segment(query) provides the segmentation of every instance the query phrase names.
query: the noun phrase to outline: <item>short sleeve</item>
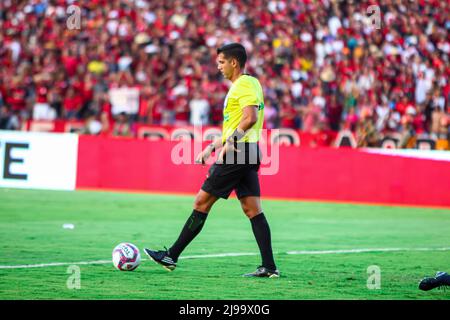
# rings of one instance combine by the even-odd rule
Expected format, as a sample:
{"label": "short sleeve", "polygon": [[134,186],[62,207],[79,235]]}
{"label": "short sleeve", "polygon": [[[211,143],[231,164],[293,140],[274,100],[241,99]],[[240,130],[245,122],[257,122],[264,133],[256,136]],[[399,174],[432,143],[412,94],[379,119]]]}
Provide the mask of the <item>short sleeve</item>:
{"label": "short sleeve", "polygon": [[236,93],[237,93],[237,98],[240,108],[243,109],[244,107],[253,105],[257,106],[259,105],[259,101],[257,97],[257,93],[255,88],[251,81],[252,80],[247,79],[243,80],[242,80]]}

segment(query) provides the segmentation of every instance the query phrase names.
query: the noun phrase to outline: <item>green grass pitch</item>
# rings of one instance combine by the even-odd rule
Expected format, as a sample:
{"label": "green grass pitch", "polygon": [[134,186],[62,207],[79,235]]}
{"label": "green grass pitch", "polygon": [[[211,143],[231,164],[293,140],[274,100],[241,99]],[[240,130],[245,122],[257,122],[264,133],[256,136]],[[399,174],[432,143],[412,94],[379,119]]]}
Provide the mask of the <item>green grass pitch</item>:
{"label": "green grass pitch", "polygon": [[[242,274],[253,270],[261,263],[248,219],[244,216],[236,199],[220,200],[212,210],[203,230],[185,251],[174,272],[168,272],[148,259],[143,253],[143,247],[161,248],[172,244],[191,212],[193,196],[164,195],[82,191],[74,192],[0,189],[0,299],[198,299],[404,299],[450,299],[450,291],[437,290],[423,292],[418,289],[418,282],[424,275],[432,275],[439,270],[450,271],[450,210],[425,208],[374,206],[312,202],[274,201],[263,200],[263,208],[271,227],[275,258],[282,275],[279,279],[243,279]],[[112,263],[90,263],[101,260],[111,260],[111,252],[115,245],[127,241],[136,244],[143,254],[141,264],[134,272],[122,272],[114,269]],[[78,265],[80,272],[80,289],[72,289],[66,285],[71,276],[70,264],[86,262]],[[378,266],[380,271],[380,289],[368,289],[368,283],[370,266]],[[45,264],[68,263],[63,265],[28,268],[7,268],[6,266]],[[204,257],[210,254],[244,253],[240,256]],[[375,249],[384,249],[342,253],[336,250]],[[65,223],[74,223],[75,229],[63,229]],[[287,254],[292,251],[302,251],[302,254]]]}

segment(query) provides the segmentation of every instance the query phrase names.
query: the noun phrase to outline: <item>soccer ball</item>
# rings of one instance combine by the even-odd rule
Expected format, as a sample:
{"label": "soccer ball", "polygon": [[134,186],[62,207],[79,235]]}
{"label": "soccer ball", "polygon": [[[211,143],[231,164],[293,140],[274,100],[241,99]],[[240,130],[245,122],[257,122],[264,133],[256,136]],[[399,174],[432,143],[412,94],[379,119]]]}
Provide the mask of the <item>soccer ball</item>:
{"label": "soccer ball", "polygon": [[118,269],[122,271],[132,271],[136,269],[139,265],[141,259],[139,249],[134,245],[130,243],[121,243],[115,247],[112,253],[112,258],[114,266]]}

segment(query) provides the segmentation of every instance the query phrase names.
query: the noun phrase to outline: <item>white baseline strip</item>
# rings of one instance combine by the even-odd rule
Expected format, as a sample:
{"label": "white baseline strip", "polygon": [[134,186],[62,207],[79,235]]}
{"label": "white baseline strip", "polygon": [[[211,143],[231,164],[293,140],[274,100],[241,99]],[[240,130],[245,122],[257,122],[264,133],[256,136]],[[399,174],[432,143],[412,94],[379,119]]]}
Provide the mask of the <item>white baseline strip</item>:
{"label": "white baseline strip", "polygon": [[[284,254],[290,255],[309,255],[332,254],[358,253],[379,252],[388,252],[411,251],[450,251],[450,247],[444,247],[442,248],[374,248],[352,249],[330,250],[315,250],[293,251],[289,251]],[[72,262],[65,262],[47,263],[39,264],[17,265],[0,265],[0,269],[10,269],[33,268],[37,268],[57,266],[82,265],[103,264],[108,264],[113,262],[110,260],[98,260],[96,261]],[[226,257],[249,256],[259,255],[259,253],[224,253],[220,254],[196,255],[180,257],[180,259],[192,259],[213,258]]]}

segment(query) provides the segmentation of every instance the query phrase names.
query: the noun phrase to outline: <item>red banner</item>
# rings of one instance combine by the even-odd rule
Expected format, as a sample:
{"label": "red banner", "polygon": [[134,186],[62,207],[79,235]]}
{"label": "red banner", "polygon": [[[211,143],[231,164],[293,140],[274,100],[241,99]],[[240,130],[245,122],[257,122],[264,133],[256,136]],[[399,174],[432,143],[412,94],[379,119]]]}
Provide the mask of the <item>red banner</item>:
{"label": "red banner", "polygon": [[[360,150],[350,149],[287,147],[281,145],[278,152],[269,148],[265,159],[266,163],[261,169],[261,180],[262,196],[267,197],[376,203],[443,206],[450,207],[450,162],[366,153]],[[173,162],[174,151],[180,142],[160,141],[87,136],[80,136],[77,175],[77,188],[91,188],[120,189],[161,192],[188,193],[197,193],[204,180],[209,167],[192,164],[177,164]],[[193,160],[196,154],[193,150],[183,158]]]}

